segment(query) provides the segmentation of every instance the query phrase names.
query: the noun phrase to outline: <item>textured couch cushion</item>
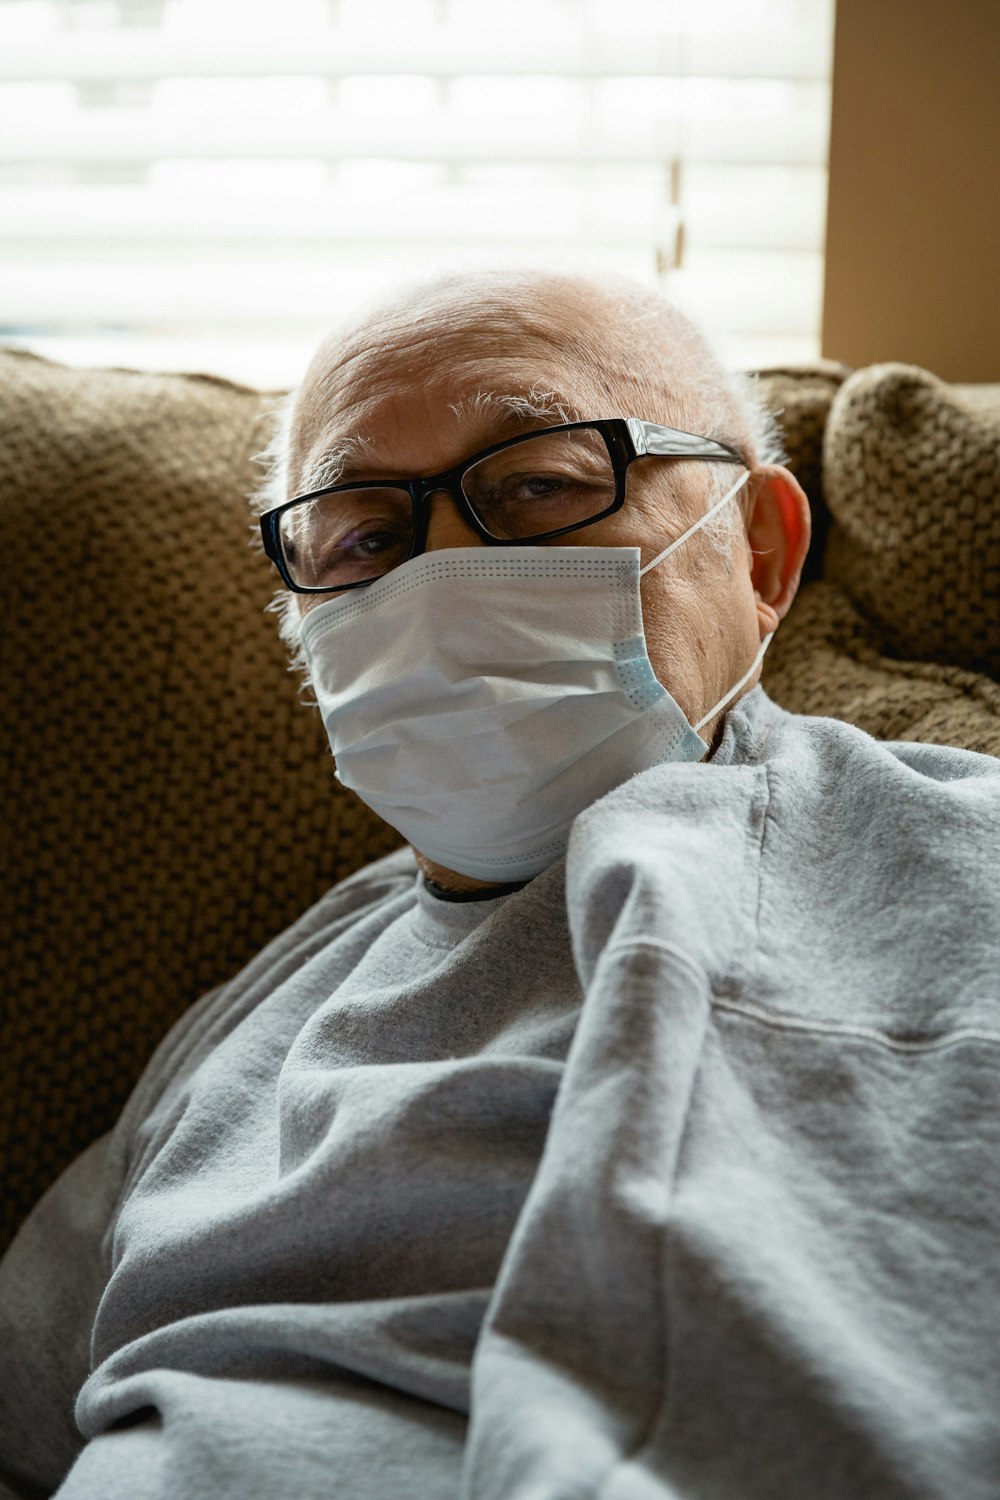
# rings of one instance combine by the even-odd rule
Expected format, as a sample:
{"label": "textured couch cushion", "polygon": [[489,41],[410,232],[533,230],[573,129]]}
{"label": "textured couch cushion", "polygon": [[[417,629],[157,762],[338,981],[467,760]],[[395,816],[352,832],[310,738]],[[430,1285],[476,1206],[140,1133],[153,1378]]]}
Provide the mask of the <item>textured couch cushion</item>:
{"label": "textured couch cushion", "polygon": [[902,659],[887,654],[877,626],[863,616],[839,586],[819,580],[802,589],[765,659],[764,684],[773,698],[794,712],[840,718],[880,738],[956,745],[1000,756],[1000,684],[987,676],[945,664]]}
{"label": "textured couch cushion", "polygon": [[825,491],[832,518],[824,572],[877,628],[888,650],[896,657],[941,662],[1000,677],[1000,387],[951,387],[921,369],[888,363],[857,372],[843,386],[832,406],[826,437]]}
{"label": "textured couch cushion", "polygon": [[319,716],[303,708],[266,606],[273,590],[272,567],[251,548],[246,496],[257,475],[250,457],[262,447],[268,400],[258,393],[208,378],[74,370],[10,352],[0,354],[0,518],[4,558],[0,698],[4,764],[4,854],[0,866],[0,911],[5,939],[3,1035],[0,1041],[0,1152],[5,1220],[10,1225],[66,1160],[111,1123],[144,1061],[168,1025],[199,993],[227,978],[334,881],[399,839],[336,782]]}
{"label": "textured couch cushion", "polygon": [[854,373],[834,396],[825,434],[824,498],[832,517],[823,564],[824,579],[803,589],[766,659],[764,680],[773,697],[794,711],[841,717],[880,737],[948,743],[1000,755],[1000,411],[1000,387],[950,387],[918,368],[882,364]]}

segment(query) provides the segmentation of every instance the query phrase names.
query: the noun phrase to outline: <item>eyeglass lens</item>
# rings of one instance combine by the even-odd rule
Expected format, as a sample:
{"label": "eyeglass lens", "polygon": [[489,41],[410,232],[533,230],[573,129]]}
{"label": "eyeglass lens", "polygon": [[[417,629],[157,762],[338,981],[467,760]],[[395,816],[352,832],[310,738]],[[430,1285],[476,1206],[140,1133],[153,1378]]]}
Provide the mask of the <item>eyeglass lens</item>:
{"label": "eyeglass lens", "polygon": [[[494,539],[516,541],[584,523],[610,509],[616,497],[616,477],[604,438],[596,429],[579,429],[564,432],[542,433],[509,446],[470,465],[462,477],[462,490],[484,530]],[[305,587],[335,589],[373,580],[407,561],[413,546],[414,510],[407,490],[389,487],[348,489],[300,501],[280,516],[279,531],[285,563],[294,582]]]}

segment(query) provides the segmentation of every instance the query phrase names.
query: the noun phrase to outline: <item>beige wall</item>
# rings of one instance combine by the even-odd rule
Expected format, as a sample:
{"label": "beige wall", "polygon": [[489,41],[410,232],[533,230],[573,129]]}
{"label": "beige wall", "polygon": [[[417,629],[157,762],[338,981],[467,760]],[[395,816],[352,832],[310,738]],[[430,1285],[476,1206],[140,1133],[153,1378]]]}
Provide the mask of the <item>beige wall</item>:
{"label": "beige wall", "polygon": [[920,364],[949,380],[1000,380],[1000,0],[837,0],[822,353],[855,366],[890,359]]}

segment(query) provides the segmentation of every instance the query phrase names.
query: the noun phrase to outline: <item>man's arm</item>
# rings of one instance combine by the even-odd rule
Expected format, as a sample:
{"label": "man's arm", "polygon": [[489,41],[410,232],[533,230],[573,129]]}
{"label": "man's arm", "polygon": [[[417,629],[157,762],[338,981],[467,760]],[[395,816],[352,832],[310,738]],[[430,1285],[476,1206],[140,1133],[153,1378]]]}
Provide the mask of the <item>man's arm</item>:
{"label": "man's arm", "polygon": [[55,1490],[85,1444],[72,1415],[77,1394],[89,1373],[91,1329],[107,1277],[102,1244],[115,1202],[109,1162],[112,1135],[102,1137],[77,1158],[37,1204],[0,1264],[0,1498],[48,1496]]}

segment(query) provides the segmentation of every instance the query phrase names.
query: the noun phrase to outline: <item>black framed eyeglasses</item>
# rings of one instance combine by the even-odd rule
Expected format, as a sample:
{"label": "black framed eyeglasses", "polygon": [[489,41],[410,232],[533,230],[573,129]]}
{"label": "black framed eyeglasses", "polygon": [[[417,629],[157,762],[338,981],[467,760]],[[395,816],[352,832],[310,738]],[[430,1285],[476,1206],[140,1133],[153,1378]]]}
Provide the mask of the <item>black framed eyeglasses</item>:
{"label": "black framed eyeglasses", "polygon": [[263,546],[289,588],[300,593],[336,592],[366,586],[425,550],[432,494],[446,490],[465,520],[486,545],[530,545],[573,532],[618,511],[625,501],[627,467],[639,457],[672,457],[744,464],[744,457],[728,444],[631,417],[559,424],[492,445],[440,474],[418,478],[363,481],[333,485],[296,497],[260,515]]}

